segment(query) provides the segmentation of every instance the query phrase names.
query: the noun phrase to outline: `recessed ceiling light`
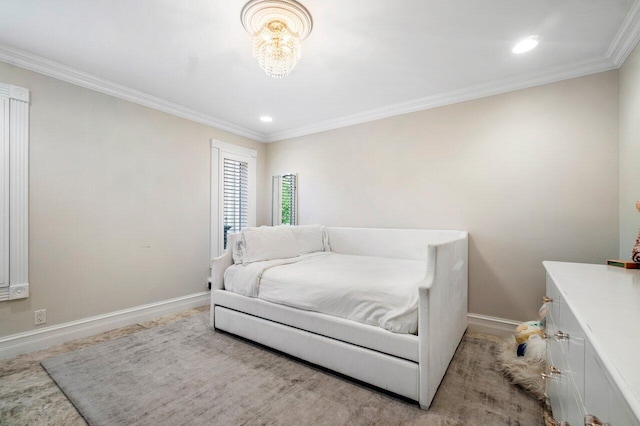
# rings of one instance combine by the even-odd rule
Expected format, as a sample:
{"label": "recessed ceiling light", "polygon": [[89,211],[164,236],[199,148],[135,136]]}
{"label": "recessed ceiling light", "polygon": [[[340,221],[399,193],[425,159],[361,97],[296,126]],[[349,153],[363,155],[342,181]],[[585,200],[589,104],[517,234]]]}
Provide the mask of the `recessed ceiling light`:
{"label": "recessed ceiling light", "polygon": [[273,121],[273,118],[269,116],[261,116],[260,119],[263,123],[264,122],[268,123]]}
{"label": "recessed ceiling light", "polygon": [[513,54],[519,54],[524,53],[533,49],[537,46],[539,42],[538,40],[538,36],[530,36],[522,40],[517,43],[512,50]]}

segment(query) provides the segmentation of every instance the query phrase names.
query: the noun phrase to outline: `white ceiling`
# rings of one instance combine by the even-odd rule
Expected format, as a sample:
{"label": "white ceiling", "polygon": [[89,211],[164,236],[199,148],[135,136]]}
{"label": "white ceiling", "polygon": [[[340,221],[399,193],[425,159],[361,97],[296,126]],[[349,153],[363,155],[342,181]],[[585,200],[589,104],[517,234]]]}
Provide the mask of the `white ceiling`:
{"label": "white ceiling", "polygon": [[[251,39],[240,23],[240,12],[246,0],[0,0],[0,56],[1,60],[264,141],[277,140],[412,111],[619,67],[635,44],[640,33],[640,0],[401,0],[301,0],[315,19],[312,34],[302,43],[302,59],[290,75],[278,81],[265,75],[251,54]],[[519,56],[510,51],[517,40],[532,34],[540,35],[539,48]],[[272,115],[273,123],[259,122],[260,115]]]}

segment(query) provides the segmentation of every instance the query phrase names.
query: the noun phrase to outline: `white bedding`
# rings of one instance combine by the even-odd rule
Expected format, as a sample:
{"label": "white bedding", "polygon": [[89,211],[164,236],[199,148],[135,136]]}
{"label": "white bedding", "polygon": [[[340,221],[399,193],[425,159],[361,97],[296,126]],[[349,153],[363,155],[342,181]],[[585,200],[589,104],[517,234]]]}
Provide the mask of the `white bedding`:
{"label": "white bedding", "polygon": [[250,297],[258,297],[259,286],[262,275],[265,271],[273,267],[304,261],[311,258],[324,255],[330,253],[319,252],[286,259],[279,259],[257,262],[246,264],[235,264],[226,269],[224,276],[224,288],[235,293]]}
{"label": "white bedding", "polygon": [[234,265],[225,270],[225,289],[250,297],[258,297],[264,300],[301,309],[323,313],[381,327],[397,333],[417,333],[418,286],[425,278],[427,261],[395,259],[367,256],[346,255],[327,252],[319,252],[288,259],[258,262],[247,265]]}

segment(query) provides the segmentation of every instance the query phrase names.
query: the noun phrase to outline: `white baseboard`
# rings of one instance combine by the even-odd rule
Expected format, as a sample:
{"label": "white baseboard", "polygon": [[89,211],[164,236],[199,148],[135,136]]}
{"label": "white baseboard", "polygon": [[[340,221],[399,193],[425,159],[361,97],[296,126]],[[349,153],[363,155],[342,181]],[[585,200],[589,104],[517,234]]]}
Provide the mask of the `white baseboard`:
{"label": "white baseboard", "polygon": [[26,353],[43,349],[70,341],[129,325],[157,318],[161,316],[208,304],[210,300],[210,292],[206,291],[185,296],[130,308],[66,323],[8,336],[0,338],[0,359],[7,358]]}
{"label": "white baseboard", "polygon": [[468,330],[471,331],[494,335],[501,337],[508,337],[513,335],[515,328],[522,322],[518,321],[500,318],[477,314],[469,313],[468,316]]}
{"label": "white baseboard", "polygon": [[[133,324],[157,318],[161,316],[208,304],[210,300],[210,292],[206,291],[185,296],[144,305],[57,325],[23,333],[16,334],[0,338],[0,359],[8,358],[18,355],[43,349],[70,341]],[[504,337],[513,336],[514,329],[521,322],[500,318],[470,313],[468,313],[468,330]]]}

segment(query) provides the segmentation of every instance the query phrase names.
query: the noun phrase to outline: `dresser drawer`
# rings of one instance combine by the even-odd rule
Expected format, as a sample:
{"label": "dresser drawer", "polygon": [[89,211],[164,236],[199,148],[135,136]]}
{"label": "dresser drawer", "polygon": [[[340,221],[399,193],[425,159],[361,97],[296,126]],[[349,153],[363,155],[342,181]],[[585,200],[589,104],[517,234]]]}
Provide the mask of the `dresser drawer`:
{"label": "dresser drawer", "polygon": [[585,336],[583,331],[566,301],[551,278],[547,274],[547,296],[553,300],[548,304],[546,331],[548,338],[548,345],[554,353],[554,360],[561,366],[564,373],[572,379],[576,387],[580,401],[584,401],[584,342]]}
{"label": "dresser drawer", "polygon": [[[558,421],[561,421],[565,419],[567,415],[567,384],[566,377],[560,369],[560,363],[554,359],[554,355],[553,350],[550,350],[550,345],[547,345],[547,365],[544,372],[551,377],[545,377],[545,390],[551,406],[553,418]],[[560,374],[551,374],[552,366],[560,370]]]}
{"label": "dresser drawer", "polygon": [[574,383],[570,380],[568,380],[567,388],[568,388],[567,406],[566,421],[571,425],[578,425],[582,426],[584,423],[584,417],[586,414],[582,399],[580,397]]}
{"label": "dresser drawer", "polygon": [[563,351],[562,352],[561,343],[551,338],[547,339],[547,365],[555,367],[563,373],[566,374],[567,366],[567,358]]}
{"label": "dresser drawer", "polygon": [[611,425],[615,426],[622,426],[626,425],[635,426],[640,426],[640,422],[633,414],[631,410],[625,400],[623,396],[614,388],[613,392],[612,411]]}
{"label": "dresser drawer", "polygon": [[567,360],[565,368],[575,384],[580,400],[584,401],[585,396],[584,391],[585,357],[585,336],[583,331],[573,313],[562,296],[559,296],[559,308],[562,321],[558,324],[556,333],[551,338],[559,342]]}
{"label": "dresser drawer", "polygon": [[613,426],[639,426],[640,422],[632,413],[627,403],[607,373],[602,363],[591,346],[587,341],[585,353],[585,405],[587,414],[595,415],[603,422],[608,422]]}
{"label": "dresser drawer", "polygon": [[560,293],[556,285],[553,281],[551,277],[547,273],[546,280],[546,293],[545,297],[551,299],[547,306],[547,316],[551,315],[553,319],[557,324],[560,319],[560,306],[559,301]]}

